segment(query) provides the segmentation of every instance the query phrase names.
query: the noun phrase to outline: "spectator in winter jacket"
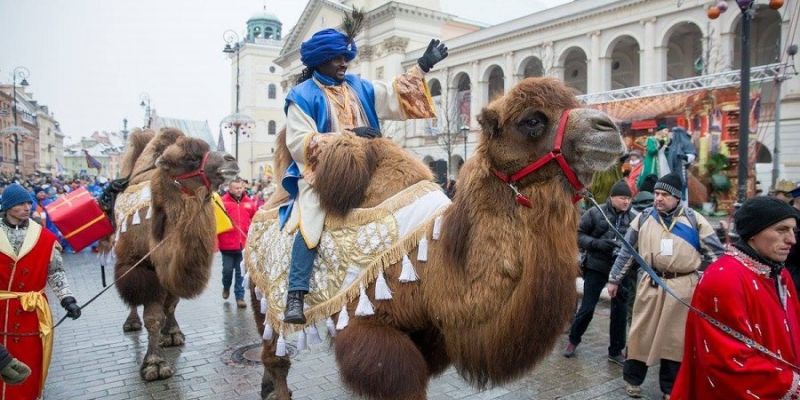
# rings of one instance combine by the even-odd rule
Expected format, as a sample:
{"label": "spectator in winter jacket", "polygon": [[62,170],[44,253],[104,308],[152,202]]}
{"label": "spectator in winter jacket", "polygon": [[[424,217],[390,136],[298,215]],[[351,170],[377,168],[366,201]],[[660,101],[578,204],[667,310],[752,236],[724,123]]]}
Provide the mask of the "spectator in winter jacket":
{"label": "spectator in winter jacket", "polygon": [[238,178],[230,183],[228,191],[222,198],[224,207],[233,224],[233,229],[218,236],[219,248],[222,255],[223,269],[222,283],[223,287],[223,299],[228,299],[230,292],[230,287],[233,280],[236,303],[239,308],[245,308],[243,281],[243,275],[241,267],[243,249],[246,242],[248,230],[252,219],[257,209],[255,202],[245,193],[245,186],[242,179]]}
{"label": "spectator in winter jacket", "polygon": [[[583,269],[584,289],[580,307],[574,318],[570,329],[568,345],[564,353],[564,357],[572,357],[591,321],[602,290],[605,286],[612,266],[620,245],[609,225],[605,220],[599,209],[593,208],[582,215],[579,227],[578,236],[579,247],[585,252]],[[627,321],[627,298],[624,290],[611,301],[608,357],[609,361],[622,365],[625,360],[621,350],[625,349]],[[618,231],[624,235],[636,215],[631,209],[631,191],[626,180],[621,180],[613,185],[608,199],[601,209]]]}

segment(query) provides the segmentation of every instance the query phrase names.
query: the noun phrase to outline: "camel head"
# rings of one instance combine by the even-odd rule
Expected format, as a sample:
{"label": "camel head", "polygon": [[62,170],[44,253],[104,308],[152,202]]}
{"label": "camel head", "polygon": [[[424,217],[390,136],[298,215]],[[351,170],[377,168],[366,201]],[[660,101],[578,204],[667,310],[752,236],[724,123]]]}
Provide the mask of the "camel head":
{"label": "camel head", "polygon": [[194,193],[200,186],[206,186],[209,191],[216,191],[219,186],[232,180],[237,176],[239,169],[235,158],[229,154],[210,150],[209,144],[200,139],[182,136],[172,144],[168,146],[156,161],[156,166],[174,180],[185,192]]}
{"label": "camel head", "polygon": [[[486,159],[494,171],[509,177],[553,150],[562,114],[566,113],[568,118],[564,129],[561,153],[582,184],[588,184],[594,172],[608,168],[626,151],[618,129],[607,115],[599,111],[580,107],[571,89],[555,78],[539,78],[528,78],[522,81],[503,96],[494,101],[484,108],[478,118],[482,128],[482,137],[476,153]],[[556,176],[566,177],[555,161],[551,161],[541,168],[519,180],[521,185],[548,180]],[[565,189],[572,190],[565,179]]]}

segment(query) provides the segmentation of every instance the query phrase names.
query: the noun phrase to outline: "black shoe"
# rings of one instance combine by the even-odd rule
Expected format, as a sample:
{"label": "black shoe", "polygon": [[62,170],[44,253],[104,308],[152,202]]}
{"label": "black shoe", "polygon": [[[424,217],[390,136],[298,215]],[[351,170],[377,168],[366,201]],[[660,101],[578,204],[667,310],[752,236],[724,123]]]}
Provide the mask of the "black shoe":
{"label": "black shoe", "polygon": [[297,291],[290,291],[287,295],[287,303],[284,318],[284,322],[294,324],[306,324],[306,319],[304,315],[304,298],[305,292],[299,290]]}

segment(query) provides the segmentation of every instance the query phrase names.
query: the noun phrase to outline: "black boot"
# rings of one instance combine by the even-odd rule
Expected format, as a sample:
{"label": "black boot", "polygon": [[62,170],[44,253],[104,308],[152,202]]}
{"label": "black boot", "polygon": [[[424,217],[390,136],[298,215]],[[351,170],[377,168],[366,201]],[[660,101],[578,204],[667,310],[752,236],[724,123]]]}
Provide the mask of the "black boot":
{"label": "black boot", "polygon": [[289,291],[287,295],[287,303],[284,318],[284,322],[294,324],[306,324],[306,319],[304,315],[304,296],[306,292],[301,290]]}

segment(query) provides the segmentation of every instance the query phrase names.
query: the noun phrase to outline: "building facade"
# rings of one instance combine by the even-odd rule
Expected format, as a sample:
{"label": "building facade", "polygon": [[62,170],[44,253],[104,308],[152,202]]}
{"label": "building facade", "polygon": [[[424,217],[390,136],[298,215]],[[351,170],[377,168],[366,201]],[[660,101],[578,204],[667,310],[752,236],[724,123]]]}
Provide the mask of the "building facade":
{"label": "building facade", "polygon": [[[266,11],[260,11],[248,19],[245,38],[240,44],[240,51],[230,54],[232,91],[231,113],[236,112],[236,83],[238,66],[239,94],[239,113],[247,115],[255,121],[252,125],[240,128],[238,148],[238,159],[241,177],[248,180],[259,180],[270,174],[277,133],[285,123],[283,108],[285,92],[280,84],[283,70],[275,61],[283,46],[282,24],[275,15]],[[230,144],[225,149],[232,154],[237,153],[233,128],[227,128],[226,142]]]}
{"label": "building facade", "polygon": [[[709,2],[704,0],[612,0],[576,1],[487,27],[464,21],[454,15],[443,12],[438,1],[333,0],[309,0],[297,24],[286,38],[276,62],[283,70],[281,84],[284,93],[290,89],[303,67],[299,55],[300,44],[318,30],[341,25],[343,13],[355,6],[366,9],[366,29],[357,39],[359,52],[349,71],[373,80],[388,80],[415,64],[431,38],[442,38],[448,44],[449,56],[427,75],[429,86],[439,110],[439,119],[382,124],[383,132],[432,166],[440,177],[456,174],[465,157],[473,151],[478,139],[477,115],[484,106],[526,77],[551,76],[561,79],[574,88],[586,103],[596,102],[621,90],[636,93],[637,88],[669,89],[674,82],[697,79],[697,89],[703,89],[703,78],[737,71],[740,66],[740,33],[741,14],[733,1],[729,10],[713,21],[705,15]],[[800,180],[800,79],[788,79],[782,83],[779,98],[773,82],[755,84],[760,92],[762,109],[780,107],[781,177]],[[778,11],[768,8],[768,0],[757,0],[752,28],[751,64],[756,67],[790,62],[785,52],[793,33],[790,29],[791,4]],[[760,119],[754,139],[772,152],[775,127],[772,113]],[[757,164],[761,180],[771,165]]]}

